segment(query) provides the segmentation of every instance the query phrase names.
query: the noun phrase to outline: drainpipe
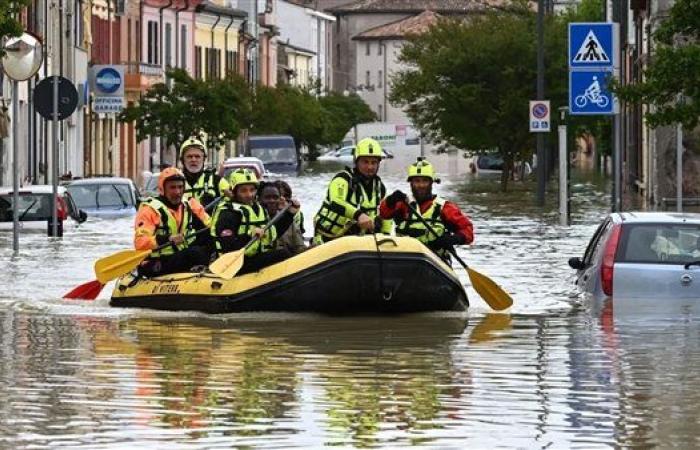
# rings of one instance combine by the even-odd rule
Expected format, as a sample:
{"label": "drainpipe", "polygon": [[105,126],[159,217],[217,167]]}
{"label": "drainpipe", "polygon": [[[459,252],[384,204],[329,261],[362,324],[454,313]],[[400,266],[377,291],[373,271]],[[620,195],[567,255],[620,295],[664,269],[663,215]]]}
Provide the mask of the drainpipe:
{"label": "drainpipe", "polygon": [[[179,20],[179,13],[188,9],[189,9],[189,0],[184,0],[184,8],[176,8],[175,27],[175,47],[176,51],[175,60],[175,66],[179,68],[180,66],[179,55],[180,57],[180,37],[179,33],[180,29]],[[183,69],[186,65],[186,61],[182,61]]]}
{"label": "drainpipe", "polygon": [[[160,43],[159,48],[160,52],[158,56],[159,56],[160,60],[160,64],[163,70],[165,70],[164,62],[165,60],[163,53],[164,42],[163,21],[163,10],[172,6],[174,0],[168,0],[167,4],[159,8],[159,39]],[[161,138],[160,147],[160,152],[159,163],[162,165],[164,161],[165,151],[165,146],[163,141]],[[167,84],[167,77],[166,82]]]}
{"label": "drainpipe", "polygon": [[163,10],[172,6],[173,4],[173,0],[168,0],[167,4],[159,8],[159,31],[160,51],[159,55],[161,67],[165,70],[164,61],[165,61],[164,56],[164,43],[163,20]]}

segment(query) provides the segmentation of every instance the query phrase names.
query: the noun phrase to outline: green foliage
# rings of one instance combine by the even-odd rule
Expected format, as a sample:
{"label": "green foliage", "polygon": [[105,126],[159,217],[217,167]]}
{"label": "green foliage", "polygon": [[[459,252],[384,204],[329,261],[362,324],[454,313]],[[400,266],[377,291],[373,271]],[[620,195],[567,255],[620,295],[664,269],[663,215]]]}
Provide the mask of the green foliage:
{"label": "green foliage", "polygon": [[227,141],[236,139],[242,129],[251,120],[250,93],[244,80],[237,76],[230,76],[225,79],[206,81],[193,79],[188,73],[181,69],[172,69],[166,73],[172,84],[171,89],[164,83],[156,84],[146,93],[139,104],[127,108],[120,114],[120,120],[126,122],[136,121],[137,139],[142,140],[149,136],[160,136],[170,144],[178,145],[190,136],[206,137],[209,146],[218,147]]}
{"label": "green foliage", "polygon": [[341,141],[350,128],[360,123],[371,122],[377,120],[375,113],[369,107],[358,95],[354,94],[346,96],[334,92],[330,92],[320,98],[320,103],[325,116],[325,124],[323,140],[323,144],[328,145],[337,143]]}
{"label": "green foliage", "polygon": [[[644,77],[641,83],[623,86],[616,84],[613,89],[623,100],[634,103],[639,103],[656,106],[645,116],[652,127],[672,124],[680,122],[687,128],[693,128],[698,124],[700,117],[700,46],[700,0],[677,0],[671,9],[669,16],[660,26],[654,35],[654,40],[657,44],[649,65],[644,71]],[[678,96],[683,96],[683,101],[678,102]]]}
{"label": "green foliage", "polygon": [[[28,1],[26,0],[0,0],[0,40],[9,37],[16,37],[21,35],[23,31],[23,25],[16,19],[23,7],[27,5]],[[4,56],[4,49],[0,48],[0,56]]]}
{"label": "green foliage", "polygon": [[[536,96],[536,14],[523,2],[516,2],[510,7],[465,20],[453,19],[442,19],[426,33],[412,38],[403,48],[400,59],[408,68],[396,74],[392,79],[391,103],[404,107],[414,124],[434,142],[443,142],[474,152],[495,151],[505,160],[507,170],[515,161],[530,159],[534,145],[534,135],[528,131],[528,102]],[[598,20],[603,10],[602,0],[584,0],[578,9],[573,9],[562,15],[547,17],[545,21],[545,97],[551,101],[554,122],[558,121],[557,108],[568,105],[567,22]],[[607,120],[601,119],[572,120],[579,131],[599,130],[598,122]]]}

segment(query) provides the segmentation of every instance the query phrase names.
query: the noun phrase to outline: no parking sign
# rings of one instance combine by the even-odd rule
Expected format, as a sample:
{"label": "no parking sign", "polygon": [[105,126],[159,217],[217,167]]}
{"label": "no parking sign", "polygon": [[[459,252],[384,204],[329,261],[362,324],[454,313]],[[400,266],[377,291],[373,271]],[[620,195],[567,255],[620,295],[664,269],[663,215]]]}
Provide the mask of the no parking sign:
{"label": "no parking sign", "polygon": [[550,102],[546,100],[538,100],[534,101],[530,101],[530,132],[549,132],[551,129],[550,112]]}

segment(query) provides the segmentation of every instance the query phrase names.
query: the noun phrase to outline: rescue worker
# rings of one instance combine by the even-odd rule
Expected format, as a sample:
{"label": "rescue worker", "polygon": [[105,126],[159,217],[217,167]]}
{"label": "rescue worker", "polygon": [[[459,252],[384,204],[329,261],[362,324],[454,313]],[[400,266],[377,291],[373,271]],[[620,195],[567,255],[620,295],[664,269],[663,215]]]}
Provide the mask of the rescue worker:
{"label": "rescue worker", "polygon": [[222,195],[224,189],[228,187],[226,182],[222,183],[222,178],[211,170],[205,170],[205,164],[207,156],[207,151],[206,147],[202,141],[196,138],[190,138],[183,143],[180,148],[180,158],[186,180],[186,185],[185,198],[195,197],[202,205],[207,205]]}
{"label": "rescue worker", "polygon": [[152,252],[147,259],[142,262],[138,269],[139,274],[148,277],[178,272],[185,272],[194,267],[199,270],[209,262],[209,253],[206,247],[194,245],[195,239],[194,233],[198,229],[195,223],[195,217],[204,228],[210,225],[210,218],[200,203],[194,198],[183,201],[185,189],[185,176],[178,168],[170,167],[160,172],[158,183],[159,196],[148,198],[141,203],[135,219],[135,233],[134,244],[136,250],[153,250],[164,244],[172,244],[160,250]]}
{"label": "rescue worker", "polygon": [[384,233],[391,232],[392,221],[380,219],[378,212],[379,204],[386,194],[386,188],[377,173],[382,159],[385,155],[380,145],[375,139],[365,138],[358,143],[354,151],[354,169],[348,168],[337,174],[332,179],[328,188],[326,197],[320,209],[314,218],[315,231],[314,244],[318,245],[346,235],[360,235],[377,231]]}
{"label": "rescue worker", "polygon": [[[245,259],[240,274],[257,271],[267,266],[281,261],[291,256],[290,252],[285,249],[275,249],[275,242],[278,237],[284,234],[292,223],[294,216],[299,209],[299,203],[292,199],[290,208],[286,211],[277,223],[269,227],[263,235],[263,228],[271,219],[266,209],[256,201],[257,190],[259,183],[254,172],[248,169],[235,169],[229,176],[230,191],[226,195],[226,199],[219,204],[215,210],[211,232],[214,239],[218,255],[244,248],[254,236],[260,238],[245,250]],[[287,206],[287,201],[281,198],[282,208]]]}
{"label": "rescue worker", "polygon": [[[450,250],[453,246],[473,243],[473,226],[470,220],[460,209],[457,205],[433,194],[432,189],[433,183],[439,183],[433,165],[420,156],[415,164],[409,166],[407,180],[410,184],[413,200],[409,200],[406,194],[398,189],[384,199],[380,206],[380,216],[386,219],[393,219],[396,225],[396,234],[402,236],[410,236],[416,238],[427,246],[448,263],[450,262]],[[429,230],[423,222],[412,212],[411,208],[420,215],[435,233]]]}
{"label": "rescue worker", "polygon": [[[180,148],[180,159],[186,180],[185,189],[185,195],[184,199],[194,198],[200,202],[205,207],[221,196],[228,187],[228,183],[211,170],[205,169],[205,164],[207,156],[207,150],[205,144],[200,140],[194,137],[185,141]],[[197,236],[196,245],[207,247],[210,254],[214,252],[214,242],[209,234],[202,234]],[[199,228],[204,224],[196,223],[196,227]]]}
{"label": "rescue worker", "polygon": [[[260,203],[266,208],[269,217],[274,217],[291,199],[291,194],[285,195],[292,190],[286,191],[283,187],[283,182],[278,181],[273,183],[261,183],[259,187],[259,195]],[[301,216],[301,211],[298,211],[295,215],[292,223],[283,235],[279,237],[276,242],[275,248],[283,248],[287,250],[293,255],[300,253],[306,250],[303,233],[298,221]]]}

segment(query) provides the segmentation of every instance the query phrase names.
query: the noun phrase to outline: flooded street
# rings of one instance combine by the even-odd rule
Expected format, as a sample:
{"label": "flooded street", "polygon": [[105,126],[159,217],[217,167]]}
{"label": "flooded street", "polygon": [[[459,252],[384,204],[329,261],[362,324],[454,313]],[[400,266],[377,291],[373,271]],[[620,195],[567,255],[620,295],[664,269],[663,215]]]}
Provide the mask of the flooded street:
{"label": "flooded street", "polygon": [[[572,227],[559,226],[553,192],[544,211],[533,207],[535,193],[523,192],[516,182],[509,194],[492,191],[497,179],[467,175],[468,161],[458,154],[433,158],[443,179],[438,192],[457,202],[475,223],[475,244],[458,250],[465,261],[510,292],[515,304],[506,314],[494,314],[470,286],[467,290],[471,306],[468,314],[426,314],[397,317],[332,318],[303,314],[243,314],[219,316],[109,308],[110,283],[93,302],[60,300],[62,295],[77,285],[94,279],[92,268],[95,259],[131,247],[132,219],[90,220],[78,228],[67,226],[63,240],[49,241],[42,232],[22,234],[20,255],[12,256],[11,233],[0,233],[0,358],[0,448],[150,448],[319,448],[323,446],[373,448],[600,448],[663,445],[690,448],[699,444],[695,424],[700,403],[700,328],[695,317],[616,317],[609,308],[594,312],[578,297],[567,258],[581,255],[610,200],[603,181],[581,176],[573,180]],[[307,234],[333,171],[316,167],[290,182],[305,211]],[[398,155],[381,169],[388,190],[408,190],[404,170],[416,155]],[[468,275],[454,264],[460,279],[468,285]]]}

